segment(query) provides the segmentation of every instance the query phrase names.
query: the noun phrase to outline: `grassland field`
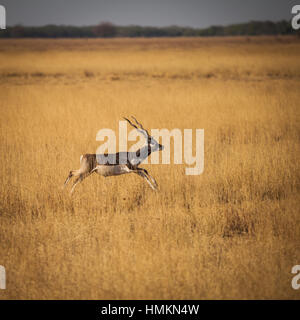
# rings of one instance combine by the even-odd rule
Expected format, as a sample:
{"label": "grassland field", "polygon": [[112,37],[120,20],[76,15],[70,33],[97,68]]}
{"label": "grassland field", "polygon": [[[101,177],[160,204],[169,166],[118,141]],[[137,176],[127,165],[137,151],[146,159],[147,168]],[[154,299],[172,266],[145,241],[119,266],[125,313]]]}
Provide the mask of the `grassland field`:
{"label": "grassland field", "polygon": [[[232,38],[114,39],[0,40],[0,265],[6,266],[7,290],[0,290],[0,299],[299,299],[300,292],[291,287],[291,268],[300,262],[299,164],[300,118],[300,40],[293,37],[238,37]],[[139,177],[132,174],[107,178],[91,175],[79,185],[72,196],[61,187],[70,170],[79,168],[79,156],[84,153],[94,153],[99,145],[95,135],[102,127],[118,131],[118,120],[134,114],[146,128],[200,128],[205,130],[205,157],[204,172],[198,176],[185,176],[185,165],[143,165],[157,180],[159,188],[156,193]]]}

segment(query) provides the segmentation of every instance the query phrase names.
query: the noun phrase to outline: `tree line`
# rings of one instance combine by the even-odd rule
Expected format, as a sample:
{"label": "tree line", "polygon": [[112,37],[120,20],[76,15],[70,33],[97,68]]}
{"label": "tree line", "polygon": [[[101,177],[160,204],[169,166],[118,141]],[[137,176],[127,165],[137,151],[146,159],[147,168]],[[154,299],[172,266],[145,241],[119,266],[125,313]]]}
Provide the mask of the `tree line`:
{"label": "tree line", "polygon": [[7,29],[0,31],[0,38],[94,38],[131,37],[181,37],[216,36],[271,35],[280,35],[295,34],[296,30],[293,30],[289,21],[283,20],[278,22],[266,21],[251,21],[247,23],[234,24],[226,26],[213,26],[202,29],[197,28],[176,26],[158,27],[132,25],[126,26],[118,26],[108,22],[103,22],[95,26],[78,26],[56,25],[34,26],[26,26],[18,25],[7,27]]}

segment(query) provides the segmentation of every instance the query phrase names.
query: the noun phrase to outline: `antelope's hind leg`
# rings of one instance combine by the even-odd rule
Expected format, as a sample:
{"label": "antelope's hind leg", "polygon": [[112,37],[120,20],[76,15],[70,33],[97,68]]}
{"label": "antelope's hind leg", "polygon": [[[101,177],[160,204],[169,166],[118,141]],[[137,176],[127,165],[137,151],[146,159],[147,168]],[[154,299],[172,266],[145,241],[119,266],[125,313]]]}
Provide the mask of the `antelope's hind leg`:
{"label": "antelope's hind leg", "polygon": [[80,174],[79,177],[76,178],[74,182],[70,192],[71,194],[73,193],[75,188],[78,183],[82,182],[83,178],[84,180],[83,174]]}
{"label": "antelope's hind leg", "polygon": [[[83,155],[81,155],[80,158],[80,169],[76,170],[71,170],[67,178],[64,183],[63,188],[65,188],[69,182],[70,180],[73,176],[75,177],[79,176],[79,179],[81,174],[81,173],[85,171],[84,169],[83,171],[82,165]],[[78,177],[73,184],[73,188],[76,182],[78,182]]]}
{"label": "antelope's hind leg", "polygon": [[68,183],[73,176],[73,171],[70,171],[70,172],[67,178],[64,183],[63,188],[65,188]]}
{"label": "antelope's hind leg", "polygon": [[78,178],[74,181],[72,188],[70,192],[71,194],[73,193],[75,188],[77,184],[81,182],[95,171],[94,171],[84,174],[81,173]]}

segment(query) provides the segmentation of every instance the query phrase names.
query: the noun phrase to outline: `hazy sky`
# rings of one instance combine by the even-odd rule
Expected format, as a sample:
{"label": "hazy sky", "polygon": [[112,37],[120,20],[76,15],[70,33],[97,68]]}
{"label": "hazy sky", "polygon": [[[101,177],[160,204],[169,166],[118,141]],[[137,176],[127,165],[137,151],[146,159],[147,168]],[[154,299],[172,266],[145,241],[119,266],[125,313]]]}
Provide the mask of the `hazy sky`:
{"label": "hazy sky", "polygon": [[102,21],[110,21],[119,25],[126,25],[131,24],[161,26],[174,25],[198,27],[206,27],[212,25],[223,25],[240,22],[246,22],[252,20],[268,20],[277,21],[283,19],[291,20],[291,9],[294,4],[300,3],[300,1],[286,0],[0,0],[0,4],[6,6],[7,25],[21,24],[28,25],[62,24],[81,25],[89,25],[96,24]]}

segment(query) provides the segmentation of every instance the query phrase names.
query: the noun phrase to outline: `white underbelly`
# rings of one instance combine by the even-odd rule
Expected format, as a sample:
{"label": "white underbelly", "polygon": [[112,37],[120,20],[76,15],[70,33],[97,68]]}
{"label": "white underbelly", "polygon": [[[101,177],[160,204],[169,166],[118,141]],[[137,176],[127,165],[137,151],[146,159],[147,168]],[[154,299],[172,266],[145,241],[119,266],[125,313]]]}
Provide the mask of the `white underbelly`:
{"label": "white underbelly", "polygon": [[125,165],[99,165],[95,168],[97,169],[96,171],[98,174],[106,177],[107,176],[121,175],[122,174],[129,173],[130,171],[130,169]]}

